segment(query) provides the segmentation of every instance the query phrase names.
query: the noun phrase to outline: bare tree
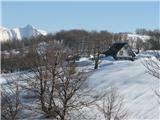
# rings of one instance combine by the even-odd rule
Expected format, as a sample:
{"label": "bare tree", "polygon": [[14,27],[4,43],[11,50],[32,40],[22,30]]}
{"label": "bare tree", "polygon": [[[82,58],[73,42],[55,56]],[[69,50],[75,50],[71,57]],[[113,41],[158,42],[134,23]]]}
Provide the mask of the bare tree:
{"label": "bare tree", "polygon": [[18,115],[22,106],[21,107],[20,94],[19,87],[18,83],[13,84],[15,83],[10,84],[12,83],[8,83],[6,84],[1,86],[1,119],[4,120],[15,120],[19,118],[19,115]]}
{"label": "bare tree", "polygon": [[102,104],[98,104],[96,105],[98,109],[103,115],[105,119],[106,120],[119,120],[126,119],[128,115],[128,113],[124,105],[124,98],[121,96],[119,94],[117,90],[118,89],[112,88],[107,92],[106,93],[102,99]]}
{"label": "bare tree", "polygon": [[77,71],[75,62],[72,62],[74,61],[68,59],[69,54],[64,47],[65,46],[58,45],[54,46],[54,45],[49,46],[45,50],[41,51],[37,51],[36,49],[33,49],[28,56],[28,59],[26,63],[31,66],[31,71],[34,73],[34,77],[29,80],[27,89],[33,91],[38,98],[39,109],[44,113],[46,117],[53,118],[59,120],[66,120],[72,117],[71,114],[74,114],[74,112],[79,110],[84,106],[86,106],[93,102],[94,102],[95,99],[86,99],[83,97],[87,96],[88,90],[87,92],[82,89],[83,85],[86,80],[87,75],[85,74],[81,71]]}
{"label": "bare tree", "polygon": [[143,49],[144,42],[143,44],[142,38],[141,40],[138,36],[136,43],[136,49],[138,50],[137,53],[139,53],[139,51]]}
{"label": "bare tree", "polygon": [[96,46],[94,49],[94,58],[95,62],[94,69],[98,69],[99,62],[100,58],[100,47],[101,46],[97,45]]}
{"label": "bare tree", "polygon": [[[146,68],[147,68],[148,72],[148,73],[157,78],[160,80],[160,53],[157,51],[152,52],[155,54],[156,59],[151,59],[151,58],[147,60],[143,63]],[[155,90],[155,94],[158,98],[158,102],[160,103],[160,90]]]}
{"label": "bare tree", "polygon": [[93,53],[95,62],[94,69],[98,69],[99,62],[100,58],[100,50],[101,44],[99,43],[101,43],[99,35],[97,32],[93,32],[92,35],[94,41],[93,44]]}
{"label": "bare tree", "polygon": [[144,63],[145,67],[148,69],[148,73],[159,79],[160,79],[160,62],[157,60],[150,59],[144,62],[146,63]]}

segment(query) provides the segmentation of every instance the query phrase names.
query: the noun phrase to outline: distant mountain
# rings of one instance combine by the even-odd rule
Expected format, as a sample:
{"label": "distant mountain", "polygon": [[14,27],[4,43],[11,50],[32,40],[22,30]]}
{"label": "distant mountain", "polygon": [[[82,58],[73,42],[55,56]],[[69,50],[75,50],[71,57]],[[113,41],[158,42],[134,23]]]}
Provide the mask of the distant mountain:
{"label": "distant mountain", "polygon": [[43,30],[38,29],[32,26],[32,25],[28,25],[22,28],[18,27],[20,28],[9,29],[4,27],[0,27],[0,42],[14,39],[22,40],[22,38],[26,38],[35,37],[41,35],[45,35],[43,36],[47,35],[47,32]]}

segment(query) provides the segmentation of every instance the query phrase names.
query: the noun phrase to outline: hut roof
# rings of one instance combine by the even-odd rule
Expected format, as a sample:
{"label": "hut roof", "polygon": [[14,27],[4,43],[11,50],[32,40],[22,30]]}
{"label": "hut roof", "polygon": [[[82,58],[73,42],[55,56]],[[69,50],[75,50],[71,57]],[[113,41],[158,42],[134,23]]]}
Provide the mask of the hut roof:
{"label": "hut roof", "polygon": [[120,49],[129,43],[123,42],[119,43],[115,43],[106,51],[102,53],[105,54],[107,56],[111,55],[112,56],[116,56],[116,54],[117,54],[119,50],[122,50]]}

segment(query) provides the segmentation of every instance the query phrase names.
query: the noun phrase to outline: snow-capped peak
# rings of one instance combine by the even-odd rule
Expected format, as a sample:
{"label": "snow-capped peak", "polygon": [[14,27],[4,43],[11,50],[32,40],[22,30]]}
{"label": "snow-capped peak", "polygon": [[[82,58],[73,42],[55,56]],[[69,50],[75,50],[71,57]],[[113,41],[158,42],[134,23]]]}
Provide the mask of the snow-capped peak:
{"label": "snow-capped peak", "polygon": [[31,25],[29,23],[28,26],[27,24],[25,28],[36,28]]}
{"label": "snow-capped peak", "polygon": [[27,25],[26,26],[22,28],[20,27],[18,28],[8,29],[4,27],[0,27],[0,39],[1,43],[3,41],[15,39],[22,40],[22,38],[26,38],[35,37],[41,35],[45,35],[43,36],[47,35],[47,32],[43,30],[35,28],[35,27],[29,24]]}

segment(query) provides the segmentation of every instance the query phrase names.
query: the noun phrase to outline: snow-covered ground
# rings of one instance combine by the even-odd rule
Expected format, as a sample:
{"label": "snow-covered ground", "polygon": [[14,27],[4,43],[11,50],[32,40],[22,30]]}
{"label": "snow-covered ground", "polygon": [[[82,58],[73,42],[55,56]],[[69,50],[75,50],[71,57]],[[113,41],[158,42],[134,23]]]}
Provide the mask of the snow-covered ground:
{"label": "snow-covered ground", "polygon": [[142,53],[137,55],[137,58],[152,58],[154,56],[158,58],[159,60],[160,58],[160,51],[156,50],[152,51],[154,50],[149,50],[142,52]]}
{"label": "snow-covered ground", "polygon": [[[156,58],[153,56],[156,56],[155,52],[151,51],[147,51],[142,53],[137,56],[138,59],[132,62],[133,61],[114,61],[111,57],[103,58],[100,62],[99,69],[94,71],[92,75],[88,78],[88,85],[97,95],[101,94],[106,91],[111,87],[115,87],[119,89],[120,94],[124,96],[125,97],[126,105],[128,109],[130,115],[130,119],[141,119],[139,120],[146,119],[152,119],[159,120],[160,118],[160,108],[155,94],[155,90],[159,90],[160,81],[159,79],[152,76],[152,75],[148,74],[148,71],[143,64],[143,63],[147,61],[149,55],[149,58],[156,61]],[[84,67],[88,69],[93,69],[93,64],[90,59],[85,58],[81,58],[79,62],[86,65],[88,65]]]}
{"label": "snow-covered ground", "polygon": [[129,110],[131,115],[130,117],[136,119],[158,119],[159,115],[159,105],[156,97],[154,91],[159,89],[159,80],[148,74],[146,69],[143,65],[142,63],[142,59],[133,62],[129,61],[118,61],[112,62],[114,63],[110,65],[102,64],[99,70],[95,71],[95,73],[89,77],[88,83],[89,87],[94,88],[94,89],[98,95],[99,94],[106,90],[110,87],[114,87],[118,88],[119,92],[124,96],[126,100],[126,104]]}
{"label": "snow-covered ground", "polygon": [[[119,93],[124,96],[125,100],[126,106],[130,115],[129,119],[139,119],[137,120],[148,119],[159,120],[160,118],[160,108],[158,103],[157,98],[154,92],[159,89],[160,81],[158,78],[156,78],[149,74],[147,70],[142,63],[146,61],[148,59],[144,56],[150,55],[154,61],[155,60],[156,60],[151,53],[152,52],[148,52],[140,54],[137,60],[133,61],[115,61],[112,57],[102,58],[100,62],[98,70],[94,70],[94,62],[88,58],[82,58],[78,61],[77,62],[79,66],[79,68],[88,71],[92,71],[87,81],[89,89],[90,88],[92,88],[93,92],[93,94],[97,95],[101,94],[107,90],[111,87],[115,87],[118,88]],[[3,77],[8,75],[3,75],[2,74],[1,81],[2,84],[5,83],[5,79]],[[96,110],[92,109],[91,113],[99,115],[98,114],[100,113]],[[101,118],[100,118],[96,120],[103,119]]]}
{"label": "snow-covered ground", "polygon": [[141,39],[144,43],[145,41],[150,39],[150,36],[146,35],[142,35],[134,34],[127,34],[128,39],[135,40],[136,42],[138,38]]}

